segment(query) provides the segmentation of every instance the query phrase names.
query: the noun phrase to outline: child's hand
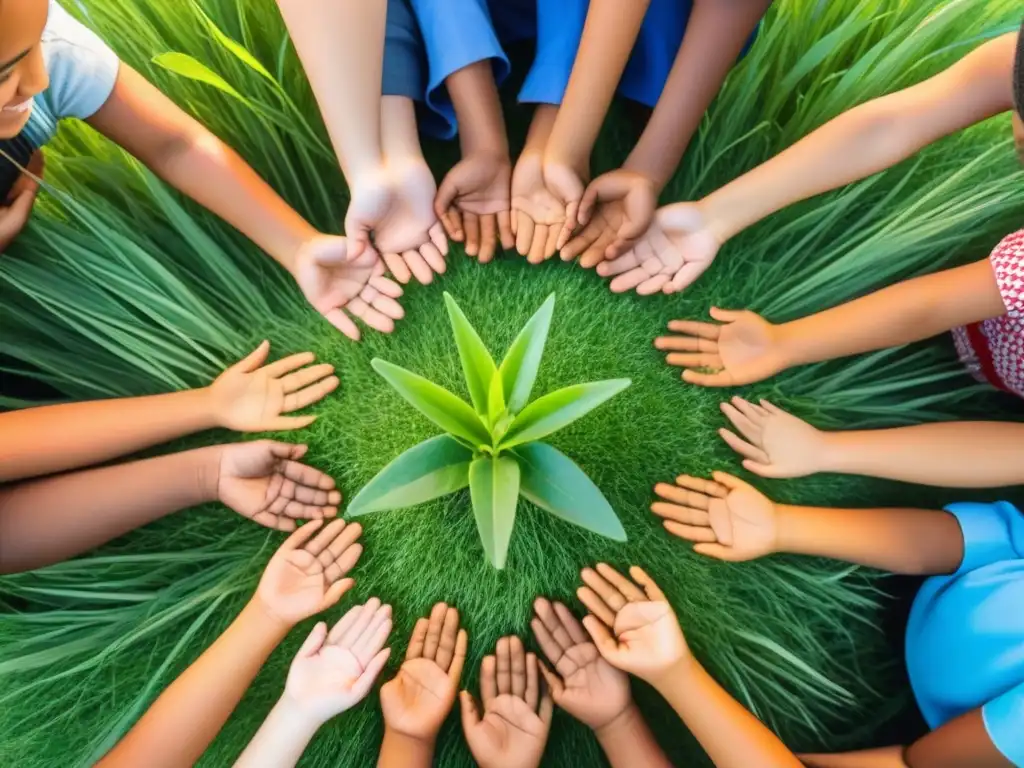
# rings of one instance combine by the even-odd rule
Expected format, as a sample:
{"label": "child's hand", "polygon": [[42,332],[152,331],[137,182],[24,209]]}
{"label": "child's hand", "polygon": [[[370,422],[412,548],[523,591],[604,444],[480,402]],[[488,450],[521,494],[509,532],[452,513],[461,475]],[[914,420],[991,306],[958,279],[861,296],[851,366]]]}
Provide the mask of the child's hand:
{"label": "child's hand", "polygon": [[566,206],[546,187],[542,156],[536,152],[524,152],[516,163],[511,182],[511,222],[516,248],[519,254],[527,257],[530,264],[538,264],[554,255],[558,239],[565,224]]}
{"label": "child's hand", "polygon": [[302,526],[291,535],[272,556],[261,578],[254,597],[269,614],[290,625],[330,608],[354,585],[354,579],[344,577],[354,567],[362,552],[362,546],[356,542],[362,530],[358,523],[348,524],[339,518],[324,527],[321,520],[315,520]]}
{"label": "child's hand", "polygon": [[443,274],[446,270],[445,257],[449,251],[443,228],[434,211],[434,201],[437,189],[434,177],[422,157],[399,161],[389,158],[387,169],[391,191],[390,203],[383,217],[374,227],[374,240],[388,270],[399,283],[408,283],[413,277],[422,284],[432,283],[434,273]]}
{"label": "child's hand", "polygon": [[326,622],[317,623],[291,664],[282,701],[290,710],[298,713],[317,725],[347,710],[366,697],[389,657],[390,649],[384,647],[392,626],[390,605],[382,605],[377,598],[371,598],[366,604],[351,608],[328,633]]}
{"label": "child's hand", "polygon": [[440,603],[434,606],[429,619],[420,618],[415,625],[405,660],[395,678],[382,687],[380,698],[386,728],[414,739],[433,742],[444,721],[454,704],[467,651],[467,632],[459,629],[459,615],[455,608]]}
{"label": "child's hand", "polygon": [[615,259],[632,248],[638,238],[646,232],[654,218],[658,196],[654,183],[644,175],[623,169],[619,169],[601,175],[588,186],[580,203],[579,214],[580,224],[586,226],[561,251],[562,260],[570,260],[581,254],[580,265],[585,268],[591,268],[606,260]]}
{"label": "child's hand", "polygon": [[[669,322],[669,329],[679,335],[658,337],[655,341],[655,348],[669,351],[666,361],[670,365],[684,368],[682,379],[691,384],[713,387],[730,387],[765,380],[790,366],[778,328],[751,311],[733,311],[711,307],[710,314],[719,324],[694,321],[675,320]],[[702,368],[713,369],[711,373],[699,372]]]}
{"label": "child's hand", "polygon": [[507,151],[495,152],[480,152],[466,156],[450,170],[441,183],[434,204],[435,210],[450,238],[458,242],[464,242],[466,254],[477,258],[482,263],[489,263],[493,258],[499,237],[503,249],[512,249],[515,243],[510,221],[510,201],[511,165]]}
{"label": "child's hand", "polygon": [[298,462],[306,454],[307,446],[262,440],[217,447],[217,496],[221,502],[240,514],[266,527],[284,531],[293,531],[296,527],[295,519],[335,518],[342,495],[335,489],[335,481],[324,473]]}
{"label": "child's hand", "polygon": [[339,381],[331,364],[320,364],[307,367],[316,358],[311,352],[299,353],[265,365],[270,349],[270,342],[264,341],[249,355],[223,372],[207,389],[219,426],[240,431],[278,431],[302,428],[312,423],[316,416],[287,417],[280,415],[304,408],[318,401],[337,388]]}
{"label": "child's hand", "polygon": [[612,723],[630,708],[632,701],[628,676],[604,660],[580,623],[565,605],[557,602],[553,604],[544,598],[538,598],[534,604],[536,616],[531,622],[532,630],[544,654],[555,668],[558,674],[552,673],[540,662],[540,670],[553,694],[554,702],[580,721],[597,731]]}
{"label": "child's hand", "polygon": [[591,613],[582,621],[602,656],[617,668],[638,676],[650,683],[690,657],[690,652],[676,617],[662,592],[643,570],[635,566],[630,569],[631,581],[607,565],[599,564],[596,570],[584,569],[581,574],[585,585],[576,594]]}
{"label": "child's hand", "polygon": [[355,256],[349,249],[349,241],[343,237],[317,235],[302,246],[296,256],[292,273],[299,287],[310,304],[342,333],[354,340],[360,339],[360,332],[352,318],[356,317],[372,328],[385,334],[394,330],[394,321],[404,317],[404,311],[396,300],[402,295],[402,288],[384,275],[384,265],[373,247],[365,247]]}
{"label": "child's hand", "polygon": [[825,433],[763,399],[756,405],[736,396],[731,402],[721,403],[721,410],[743,436],[744,440],[728,429],[720,429],[719,433],[728,445],[744,457],[743,466],[750,471],[768,478],[788,478],[805,476],[821,471],[823,457],[827,449],[827,438]]}
{"label": "child's hand", "polygon": [[695,542],[694,550],[700,554],[732,562],[752,560],[778,551],[778,525],[776,508],[773,502],[754,488],[738,478],[723,472],[714,472],[714,482],[684,475],[677,478],[677,486],[660,483],[655,488],[656,494],[667,501],[652,504],[652,512],[665,519],[665,528],[674,535]]}
{"label": "child's hand", "polygon": [[555,242],[555,249],[559,250],[567,244],[577,227],[579,206],[585,190],[586,177],[589,177],[589,170],[575,168],[566,163],[545,157],[543,164],[543,175],[545,187],[564,209],[564,222]]}
{"label": "child's hand", "polygon": [[536,768],[540,763],[547,740],[553,713],[553,702],[549,691],[545,690],[542,696],[536,656],[525,653],[519,637],[502,637],[498,642],[495,656],[486,656],[481,665],[480,686],[484,713],[482,719],[472,695],[463,690],[460,697],[463,729],[472,755],[481,768]]}
{"label": "child's hand", "polygon": [[617,293],[635,289],[641,296],[660,292],[671,293],[678,292],[693,283],[713,262],[721,244],[699,207],[692,203],[678,203],[657,209],[654,220],[632,248],[616,258],[598,265],[598,274],[604,277],[612,277],[611,290]]}

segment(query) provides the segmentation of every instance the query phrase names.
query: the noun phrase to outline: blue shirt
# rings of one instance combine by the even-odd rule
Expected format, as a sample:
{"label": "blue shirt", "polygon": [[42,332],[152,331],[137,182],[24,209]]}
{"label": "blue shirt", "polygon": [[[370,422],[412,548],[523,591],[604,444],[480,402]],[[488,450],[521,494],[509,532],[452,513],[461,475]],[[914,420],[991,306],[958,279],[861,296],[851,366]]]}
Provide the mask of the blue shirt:
{"label": "blue shirt", "polygon": [[963,503],[952,505],[947,510],[956,516],[964,536],[964,559],[958,571],[950,576],[934,577],[925,582],[915,600],[907,628],[906,655],[910,681],[923,716],[933,729],[965,713],[981,708],[985,727],[995,746],[1013,765],[1024,766],[1024,514],[1007,501],[993,504]]}
{"label": "blue shirt", "polygon": [[42,53],[50,81],[48,88],[34,98],[31,115],[22,133],[34,146],[39,147],[51,140],[55,134],[60,120],[69,117],[85,119],[96,113],[112,93],[119,70],[119,61],[116,55],[98,36],[72,17],[54,0],[50,0],[47,20],[41,39]]}

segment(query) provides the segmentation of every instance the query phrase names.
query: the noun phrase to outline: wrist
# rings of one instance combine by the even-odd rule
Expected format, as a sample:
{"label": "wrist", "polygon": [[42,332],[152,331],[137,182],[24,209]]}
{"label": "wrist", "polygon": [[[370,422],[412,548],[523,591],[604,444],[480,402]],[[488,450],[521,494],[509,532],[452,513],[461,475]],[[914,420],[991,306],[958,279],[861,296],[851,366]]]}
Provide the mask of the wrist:
{"label": "wrist", "polygon": [[706,196],[696,203],[704,215],[709,227],[721,246],[756,221],[745,218],[742,203],[729,199],[729,185],[726,186]]}
{"label": "wrist", "polygon": [[602,745],[628,737],[635,726],[642,718],[634,702],[631,699],[625,708],[608,722],[598,727],[593,728],[596,737]]}
{"label": "wrist", "polygon": [[185,391],[181,393],[181,397],[188,400],[188,410],[191,416],[194,426],[189,432],[195,432],[224,427],[217,408],[215,394],[212,385]]}
{"label": "wrist", "polygon": [[194,450],[190,452],[194,459],[193,470],[197,492],[197,504],[219,500],[219,484],[224,446],[219,445]]}
{"label": "wrist", "polygon": [[[425,736],[412,735],[396,729],[385,723],[385,728],[382,749],[382,754],[385,748],[389,751],[393,750],[405,756],[407,762],[425,763],[430,764],[436,745],[436,733]],[[414,756],[420,756],[420,760],[414,760]]]}
{"label": "wrist", "polygon": [[275,728],[279,729],[297,739],[301,738],[309,742],[323,723],[324,719],[313,714],[285,692],[276,703],[266,721],[273,721]]}
{"label": "wrist", "polygon": [[254,631],[269,638],[276,638],[274,645],[278,643],[290,632],[294,625],[292,621],[283,618],[261,598],[257,586],[257,591],[245,606],[240,616],[244,618]]}
{"label": "wrist", "polygon": [[699,663],[688,650],[682,656],[666,667],[641,677],[664,697],[666,689],[673,688],[688,684],[700,667]]}
{"label": "wrist", "polygon": [[582,155],[579,153],[561,151],[549,148],[545,149],[542,160],[544,166],[550,165],[570,168],[575,173],[577,177],[585,182],[590,178],[589,153]]}
{"label": "wrist", "polygon": [[675,171],[678,163],[672,163],[664,157],[649,157],[647,152],[638,144],[623,163],[622,169],[645,179],[651,184],[656,193],[660,194]]}

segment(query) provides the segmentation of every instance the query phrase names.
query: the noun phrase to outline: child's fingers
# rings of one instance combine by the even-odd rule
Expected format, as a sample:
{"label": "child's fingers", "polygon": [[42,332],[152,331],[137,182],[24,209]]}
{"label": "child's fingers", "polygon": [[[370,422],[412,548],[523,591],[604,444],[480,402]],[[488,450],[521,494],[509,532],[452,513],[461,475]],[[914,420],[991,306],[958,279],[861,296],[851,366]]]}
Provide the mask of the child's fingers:
{"label": "child's fingers", "polygon": [[347,313],[343,310],[339,308],[334,308],[323,313],[325,319],[338,330],[353,341],[359,341],[361,335],[358,327]]}
{"label": "child's fingers", "polygon": [[525,665],[525,688],[522,695],[524,700],[531,709],[536,711],[538,702],[539,694],[538,661],[536,657],[533,653],[526,654]]}
{"label": "child's fingers", "polygon": [[656,502],[651,505],[651,511],[662,519],[693,526],[709,527],[710,519],[708,511],[679,505]]}
{"label": "child's fingers", "polygon": [[736,562],[745,558],[739,558],[733,549],[717,543],[701,543],[694,546],[694,551],[701,555],[728,562]]}
{"label": "child's fingers", "polygon": [[352,645],[351,650],[364,666],[383,648],[392,628],[392,610],[390,605],[384,604],[377,609],[368,625]]}
{"label": "child's fingers", "polygon": [[495,655],[486,655],[481,663],[480,680],[480,690],[483,706],[485,710],[490,708],[492,702],[499,695],[498,691],[497,676],[497,661]]}
{"label": "child's fingers", "polygon": [[324,598],[321,603],[319,610],[324,611],[336,604],[347,591],[353,587],[355,583],[354,579],[346,578],[338,581],[331,585],[325,594]]}
{"label": "child's fingers", "polygon": [[614,625],[616,612],[609,607],[600,596],[589,587],[584,586],[577,590],[577,597],[587,609],[592,614],[610,627]]}
{"label": "child's fingers", "polygon": [[540,672],[548,688],[552,693],[555,700],[558,701],[564,692],[565,688],[562,679],[546,666],[543,662],[538,659],[537,664]]}
{"label": "child's fingers", "polygon": [[771,460],[765,451],[743,440],[728,429],[722,428],[717,431],[721,438],[735,451],[747,459],[753,460],[763,464],[768,464]]}
{"label": "child's fingers", "polygon": [[460,629],[457,636],[455,647],[451,663],[448,672],[449,678],[456,686],[460,679],[467,655],[468,645],[468,635],[465,629]]}
{"label": "child's fingers", "polygon": [[326,641],[332,644],[336,644],[352,625],[359,615],[363,607],[362,605],[356,605],[349,609],[336,624],[332,627]]}
{"label": "child's fingers", "polygon": [[720,405],[720,410],[739,431],[747,438],[753,440],[759,440],[762,431],[759,418],[752,419],[745,411],[737,407],[739,398],[733,398],[733,402],[722,402]]}
{"label": "child's fingers", "polygon": [[717,542],[717,537],[711,528],[706,525],[697,525],[685,523],[674,520],[665,520],[664,525],[667,531],[678,537],[694,542],[710,543]]}
{"label": "child's fingers", "polygon": [[405,659],[406,661],[422,657],[429,624],[429,618],[419,618],[416,623],[413,630]]}
{"label": "child's fingers", "polygon": [[280,378],[291,372],[308,365],[315,360],[315,355],[311,352],[304,352],[291,355],[266,365],[263,372],[271,378]]}
{"label": "child's fingers", "polygon": [[423,658],[430,660],[435,660],[440,643],[442,630],[447,616],[448,606],[444,603],[438,603],[433,606],[429,619],[429,623],[423,649]]}
{"label": "child's fingers", "polygon": [[[666,483],[658,483],[654,489],[656,495],[669,502],[683,506],[706,510],[709,505],[708,495],[704,493],[703,487],[694,483],[684,482],[677,486]],[[680,476],[688,480],[690,476]]]}
{"label": "child's fingers", "polygon": [[307,658],[316,654],[323,645],[327,638],[327,627],[326,623],[321,621],[317,623],[304,641],[297,654],[297,658]]}
{"label": "child's fingers", "polygon": [[437,649],[435,656],[435,661],[442,670],[446,671],[450,668],[454,654],[459,627],[459,613],[455,607],[447,607],[439,638]]}
{"label": "child's fingers", "polygon": [[720,471],[713,471],[713,477],[717,482],[731,490],[736,490],[745,489],[756,490],[745,481],[728,473]]}
{"label": "child's fingers", "polygon": [[660,588],[650,576],[639,566],[632,566],[630,569],[630,577],[642,587],[650,600],[658,602],[667,602],[665,595]]}
{"label": "child's fingers", "polygon": [[464,731],[468,732],[480,724],[480,718],[475,701],[468,691],[463,690],[460,694],[460,706],[461,718]]}
{"label": "child's fingers", "polygon": [[509,640],[509,647],[511,690],[513,696],[523,698],[527,686],[529,670],[529,659],[532,654],[526,654],[522,643],[518,636],[512,636]]}
{"label": "child's fingers", "polygon": [[677,477],[675,482],[679,487],[689,489],[710,497],[725,498],[728,494],[728,489],[719,484],[704,478],[699,478],[684,474]]}
{"label": "child's fingers", "polygon": [[583,626],[590,636],[601,655],[607,660],[610,661],[617,656],[618,648],[618,644],[608,627],[600,620],[591,614],[583,618]]}
{"label": "child's fingers", "polygon": [[599,574],[617,589],[625,598],[631,602],[639,602],[645,600],[645,596],[640,589],[610,566],[604,563],[599,563],[596,568]]}
{"label": "child's fingers", "polygon": [[299,549],[322,527],[323,523],[319,520],[314,520],[302,526],[286,539],[278,549],[278,553],[285,553]]}
{"label": "child's fingers", "polygon": [[772,478],[776,479],[793,477],[794,473],[785,472],[781,470],[773,464],[762,463],[751,460],[744,460],[741,465],[751,472],[766,478]]}
{"label": "child's fingers", "polygon": [[720,325],[698,321],[684,320],[673,320],[668,322],[668,329],[675,333],[679,333],[715,341],[719,339],[721,329]]}
{"label": "child's fingers", "polygon": [[352,687],[353,692],[361,699],[366,697],[369,693],[375,681],[387,663],[391,650],[390,648],[384,648],[375,655],[366,666],[364,670]]}

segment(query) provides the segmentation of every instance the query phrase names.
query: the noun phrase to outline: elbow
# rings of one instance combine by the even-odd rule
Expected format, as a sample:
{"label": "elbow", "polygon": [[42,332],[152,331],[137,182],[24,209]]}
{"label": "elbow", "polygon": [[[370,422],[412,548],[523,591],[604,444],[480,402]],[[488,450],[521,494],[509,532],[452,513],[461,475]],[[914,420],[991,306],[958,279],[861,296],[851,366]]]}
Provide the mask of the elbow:
{"label": "elbow", "polygon": [[197,176],[200,166],[222,162],[227,154],[227,148],[220,139],[205,130],[191,132],[184,132],[165,138],[156,149],[149,164],[158,175],[169,180],[186,173],[190,176]]}

